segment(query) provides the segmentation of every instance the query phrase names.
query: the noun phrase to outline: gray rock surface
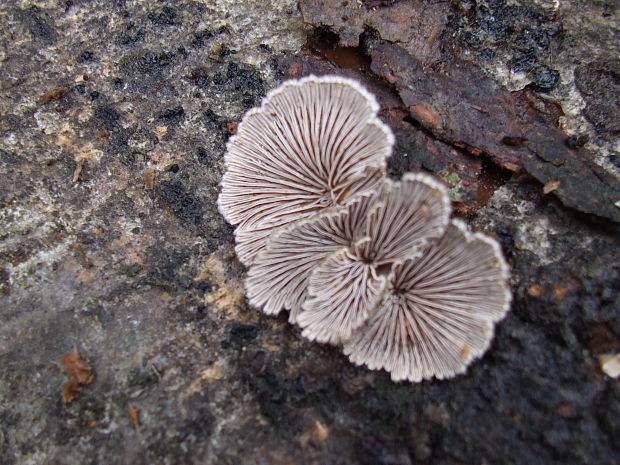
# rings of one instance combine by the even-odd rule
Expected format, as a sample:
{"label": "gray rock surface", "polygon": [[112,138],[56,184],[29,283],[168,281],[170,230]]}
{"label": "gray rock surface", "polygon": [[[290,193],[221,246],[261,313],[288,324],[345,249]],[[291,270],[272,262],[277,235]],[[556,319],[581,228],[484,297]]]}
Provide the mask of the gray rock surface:
{"label": "gray rock surface", "polygon": [[[296,1],[44,1],[10,0],[0,4],[0,288],[0,463],[13,464],[302,464],[620,464],[620,384],[600,370],[599,356],[620,352],[620,232],[616,223],[570,210],[528,176],[500,171],[483,152],[478,201],[461,209],[473,225],[498,237],[512,269],[513,310],[499,326],[491,350],[464,375],[451,381],[393,384],[387,374],[352,366],[338,349],[307,342],[285,317],[269,318],[245,304],[243,285],[245,270],[235,259],[232,230],[217,213],[216,202],[226,140],[241,116],[284,77],[283,61],[298,58],[311,27],[304,25]],[[587,135],[593,160],[613,174],[618,141],[617,64],[619,11],[613,2],[550,2],[462,1],[436,6],[420,1],[410,2],[441,10],[443,41],[428,48],[430,56],[452,46],[503,85],[502,71],[527,50],[536,66],[522,70],[524,79],[537,82],[537,94],[558,93],[566,135]],[[61,394],[67,380],[59,360],[76,346],[96,377],[65,404]],[[411,149],[405,162],[402,148],[391,164],[395,171],[423,166]],[[364,65],[355,71],[388,95],[389,85]],[[365,14],[403,1],[358,1]],[[413,141],[434,137],[417,126],[407,128]],[[517,43],[527,30],[542,31],[542,36]],[[460,157],[481,161],[458,147],[449,148]],[[584,66],[583,57],[590,55],[595,66]],[[317,57],[339,70],[338,61]]]}

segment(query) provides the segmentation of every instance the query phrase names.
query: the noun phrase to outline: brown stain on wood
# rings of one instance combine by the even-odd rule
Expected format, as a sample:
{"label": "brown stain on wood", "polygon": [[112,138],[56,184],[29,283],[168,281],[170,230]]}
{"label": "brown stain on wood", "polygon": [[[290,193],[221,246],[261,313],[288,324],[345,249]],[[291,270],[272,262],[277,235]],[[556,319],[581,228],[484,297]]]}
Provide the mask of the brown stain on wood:
{"label": "brown stain on wood", "polygon": [[440,128],[442,124],[441,119],[439,115],[435,109],[429,104],[425,102],[421,102],[421,103],[410,105],[409,109],[414,118],[427,127],[435,129]]}

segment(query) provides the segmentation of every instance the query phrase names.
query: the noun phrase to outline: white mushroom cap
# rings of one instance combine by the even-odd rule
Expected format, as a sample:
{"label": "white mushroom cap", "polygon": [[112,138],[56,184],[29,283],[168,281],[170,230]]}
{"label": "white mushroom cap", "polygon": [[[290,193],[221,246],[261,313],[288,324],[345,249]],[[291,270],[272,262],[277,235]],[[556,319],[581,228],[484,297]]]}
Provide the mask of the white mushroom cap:
{"label": "white mushroom cap", "polygon": [[389,288],[364,327],[360,328],[344,345],[344,351],[355,364],[365,364],[372,369],[384,369],[390,372],[393,380],[407,380],[416,382],[433,377],[440,379],[449,378],[464,372],[471,361],[483,354],[489,345],[493,332],[493,323],[502,318],[509,309],[511,297],[507,284],[508,270],[497,242],[479,233],[471,234],[460,221],[453,221],[441,239],[427,248],[419,258],[409,259],[394,267],[389,279]]}
{"label": "white mushroom cap", "polygon": [[365,222],[365,237],[346,249],[332,256],[314,270],[309,279],[308,293],[311,298],[306,301],[297,321],[304,328],[303,335],[312,340],[336,344],[348,339],[354,330],[362,325],[376,306],[385,286],[385,280],[378,275],[387,273],[393,263],[420,254],[427,242],[441,235],[449,221],[449,201],[445,188],[428,176],[420,174],[408,174],[399,182],[386,180]]}
{"label": "white mushroom cap", "polygon": [[401,182],[388,182],[380,195],[380,203],[375,206],[368,219],[366,235],[371,239],[357,246],[355,252],[362,258],[373,262],[376,266],[387,265],[399,262],[415,254],[426,245],[428,241],[440,237],[448,223],[451,209],[447,190],[444,185],[427,175],[420,173],[409,173],[404,175]]}
{"label": "white mushroom cap", "polygon": [[295,322],[304,302],[307,297],[306,291],[309,276],[316,267],[331,254],[347,247],[364,233],[368,212],[376,197],[373,191],[367,191],[353,199],[348,205],[327,211],[305,220],[298,221],[275,232],[267,242],[266,246],[256,257],[254,264],[250,267],[246,284],[247,296],[251,304],[262,309],[266,314],[276,314],[285,309],[291,310],[289,321]]}
{"label": "white mushroom cap", "polygon": [[[334,76],[317,77],[311,76],[297,81],[287,81],[267,95],[260,108],[250,110],[239,125],[237,135],[230,138],[225,159],[226,169],[218,202],[221,213],[232,224],[238,226],[242,240],[254,241],[251,232],[277,228],[314,214],[323,209],[348,201],[351,183],[363,177],[367,166],[384,172],[386,159],[390,154],[394,139],[390,129],[377,118],[378,106],[373,96],[354,81]],[[246,264],[251,263],[254,254],[260,247],[250,246],[241,258]],[[249,231],[248,238],[241,235],[241,231]]]}
{"label": "white mushroom cap", "polygon": [[313,271],[309,281],[308,292],[313,298],[305,302],[304,309],[298,317],[298,322],[304,329],[302,334],[309,339],[327,343],[337,344],[349,338],[354,330],[363,325],[370,313],[377,305],[382,296],[387,281],[384,276],[379,276],[375,265],[361,260],[347,249],[342,249],[329,257]]}

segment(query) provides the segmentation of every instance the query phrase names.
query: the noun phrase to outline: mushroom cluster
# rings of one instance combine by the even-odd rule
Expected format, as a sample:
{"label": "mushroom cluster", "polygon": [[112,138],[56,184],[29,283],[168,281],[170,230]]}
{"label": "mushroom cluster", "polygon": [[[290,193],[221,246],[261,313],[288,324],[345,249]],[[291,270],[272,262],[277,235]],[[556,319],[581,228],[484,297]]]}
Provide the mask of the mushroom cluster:
{"label": "mushroom cluster", "polygon": [[320,342],[340,345],[353,363],[388,371],[393,379],[417,382],[434,377],[442,380],[464,372],[471,361],[484,353],[492,338],[494,325],[509,309],[511,295],[507,284],[508,270],[497,242],[483,234],[470,232],[463,222],[450,219],[451,207],[445,186],[428,175],[408,173],[397,182],[386,177],[386,160],[391,154],[394,138],[390,129],[377,118],[379,108],[373,96],[354,81],[334,76],[314,77],[287,81],[266,96],[260,108],[249,110],[228,144],[218,205],[223,216],[235,227],[237,257],[249,268],[245,287],[250,304],[273,316],[283,310],[289,311],[289,321],[300,326],[304,337]]}

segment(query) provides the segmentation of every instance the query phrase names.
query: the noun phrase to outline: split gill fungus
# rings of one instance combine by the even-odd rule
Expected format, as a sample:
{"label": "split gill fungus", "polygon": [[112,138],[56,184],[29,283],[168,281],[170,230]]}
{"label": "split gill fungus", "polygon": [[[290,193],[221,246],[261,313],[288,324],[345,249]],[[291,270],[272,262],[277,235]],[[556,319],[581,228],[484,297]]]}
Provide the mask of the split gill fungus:
{"label": "split gill fungus", "polygon": [[335,76],[312,77],[287,81],[267,95],[260,108],[249,110],[228,143],[218,205],[224,218],[235,226],[236,251],[240,260],[249,268],[246,284],[248,303],[273,316],[286,309],[291,323],[301,326],[304,338],[341,346],[352,363],[389,371],[393,380],[416,382],[434,377],[442,380],[464,372],[469,364],[485,352],[493,336],[494,324],[503,318],[510,306],[511,296],[507,282],[509,271],[496,241],[480,233],[471,233],[463,222],[450,219],[451,207],[445,186],[424,173],[407,173],[397,182],[386,177],[386,160],[391,154],[394,138],[391,131],[377,116],[379,107],[373,96],[353,80]]}

